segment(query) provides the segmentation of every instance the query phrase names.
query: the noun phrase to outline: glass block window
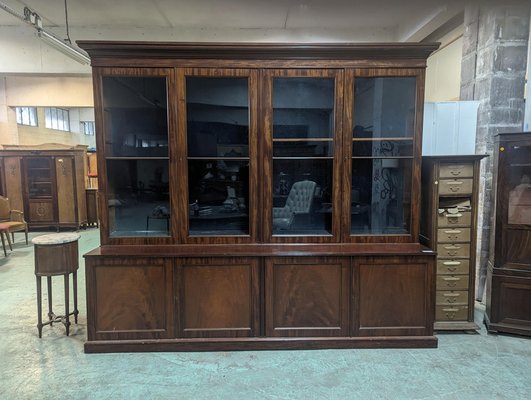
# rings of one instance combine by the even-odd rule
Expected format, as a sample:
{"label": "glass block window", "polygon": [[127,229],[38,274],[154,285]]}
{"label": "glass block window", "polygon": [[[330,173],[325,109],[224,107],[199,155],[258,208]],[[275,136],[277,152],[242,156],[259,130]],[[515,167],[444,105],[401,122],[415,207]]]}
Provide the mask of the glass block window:
{"label": "glass block window", "polygon": [[34,126],[34,127],[38,126],[37,111],[36,107],[15,107],[16,113],[17,124],[21,125]]}
{"label": "glass block window", "polygon": [[57,108],[45,108],[45,127],[51,129],[65,131],[70,131],[70,126],[69,111],[65,109]]}

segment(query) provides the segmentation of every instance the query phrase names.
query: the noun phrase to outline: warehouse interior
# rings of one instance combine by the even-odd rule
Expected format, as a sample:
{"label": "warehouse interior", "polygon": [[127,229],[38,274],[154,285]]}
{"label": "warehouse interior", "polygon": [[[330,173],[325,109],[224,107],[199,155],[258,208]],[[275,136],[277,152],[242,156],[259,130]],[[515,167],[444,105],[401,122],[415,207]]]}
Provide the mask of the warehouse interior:
{"label": "warehouse interior", "polygon": [[[83,352],[87,334],[87,301],[84,254],[100,246],[101,230],[108,227],[95,216],[88,222],[30,224],[28,243],[22,231],[14,233],[12,249],[4,242],[5,257],[0,256],[0,356],[2,360],[0,398],[76,398],[283,399],[525,399],[531,394],[529,322],[521,335],[518,330],[489,334],[483,320],[489,298],[487,271],[494,235],[497,134],[531,132],[531,105],[528,81],[531,68],[531,7],[526,1],[478,2],[419,0],[395,2],[389,0],[361,1],[274,0],[269,2],[234,0],[201,0],[196,2],[160,0],[117,2],[67,0],[0,0],[0,119],[1,195],[24,203],[23,185],[9,190],[10,157],[20,151],[30,154],[48,149],[58,160],[82,150],[81,172],[74,186],[82,190],[83,202],[76,203],[76,219],[90,214],[89,203],[99,188],[95,163],[101,155],[92,69],[88,55],[75,41],[159,42],[280,44],[359,43],[441,43],[427,59],[424,96],[423,156],[477,154],[485,157],[477,162],[477,227],[474,247],[472,323],[477,329],[436,330],[437,348],[388,348],[240,351],[130,352],[91,354]],[[41,339],[37,327],[34,237],[58,231],[79,233],[79,322],[71,325],[69,337],[61,323],[43,327]],[[54,309],[63,309],[63,280],[53,280]],[[458,123],[455,112],[467,107]],[[57,196],[60,200],[65,189],[57,186]],[[524,246],[524,254],[531,246],[529,240]],[[445,137],[444,129],[455,129]]]}

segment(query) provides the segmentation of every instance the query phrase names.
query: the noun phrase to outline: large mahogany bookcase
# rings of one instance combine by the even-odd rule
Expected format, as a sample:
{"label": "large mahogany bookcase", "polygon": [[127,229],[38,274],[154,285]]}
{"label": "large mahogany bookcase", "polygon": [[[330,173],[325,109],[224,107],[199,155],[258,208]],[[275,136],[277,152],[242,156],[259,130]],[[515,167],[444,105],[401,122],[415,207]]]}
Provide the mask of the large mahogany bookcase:
{"label": "large mahogany bookcase", "polygon": [[438,44],[269,44],[102,42],[83,41],[78,44],[89,53],[92,61],[96,112],[101,246],[86,254],[88,352],[379,347],[437,347],[433,333],[435,302],[435,254],[419,245],[421,135],[426,59]]}

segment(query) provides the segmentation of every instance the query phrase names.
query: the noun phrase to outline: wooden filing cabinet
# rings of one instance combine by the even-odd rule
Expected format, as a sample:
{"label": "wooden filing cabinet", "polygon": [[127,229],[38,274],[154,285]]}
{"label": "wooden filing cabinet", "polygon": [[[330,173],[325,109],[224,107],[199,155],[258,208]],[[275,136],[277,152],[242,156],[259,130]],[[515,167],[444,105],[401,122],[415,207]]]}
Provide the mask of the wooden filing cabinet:
{"label": "wooden filing cabinet", "polygon": [[479,166],[483,155],[465,156],[423,156],[422,178],[421,242],[437,252],[436,304],[435,330],[474,330],[479,328],[474,321],[474,308],[475,286],[477,216],[479,173]]}

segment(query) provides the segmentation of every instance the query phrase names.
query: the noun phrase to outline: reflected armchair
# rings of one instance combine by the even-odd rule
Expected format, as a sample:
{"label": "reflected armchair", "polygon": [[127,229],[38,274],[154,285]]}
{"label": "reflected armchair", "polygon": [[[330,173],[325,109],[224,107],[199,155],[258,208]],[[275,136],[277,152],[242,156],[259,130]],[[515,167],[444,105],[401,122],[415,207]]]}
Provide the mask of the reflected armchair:
{"label": "reflected armchair", "polygon": [[273,207],[273,228],[283,230],[290,228],[296,215],[305,214],[309,214],[312,206],[316,184],[315,182],[307,180],[295,182],[291,188],[284,207]]}
{"label": "reflected armchair", "polygon": [[17,210],[12,210],[10,204],[9,199],[0,195],[0,223],[8,225],[8,232],[11,233],[13,244],[14,242],[14,232],[24,231],[25,233],[26,244],[28,244],[28,226],[24,218],[24,212]]}

